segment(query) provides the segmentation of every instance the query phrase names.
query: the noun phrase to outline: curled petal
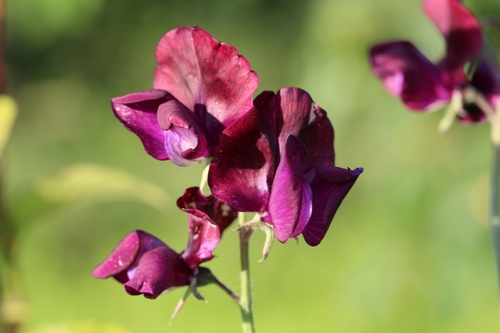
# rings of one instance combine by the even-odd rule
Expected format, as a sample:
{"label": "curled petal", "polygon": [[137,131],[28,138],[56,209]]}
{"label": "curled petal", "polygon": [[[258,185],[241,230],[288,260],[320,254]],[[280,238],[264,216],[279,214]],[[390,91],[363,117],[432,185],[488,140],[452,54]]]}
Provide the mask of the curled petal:
{"label": "curled petal", "polygon": [[212,152],[203,126],[200,122],[196,115],[189,110],[177,100],[171,100],[159,106],[157,116],[157,121],[161,129],[165,130],[165,149],[173,163],[182,166],[187,166],[207,157],[211,156]]}
{"label": "curled petal", "polygon": [[176,252],[166,246],[160,246],[145,252],[138,261],[137,266],[130,280],[124,284],[125,290],[131,295],[137,295],[142,294],[147,298],[154,299],[168,289],[185,285],[189,285],[193,272]]}
{"label": "curled petal", "polygon": [[189,216],[189,237],[188,244],[185,250],[182,254],[182,257],[187,264],[191,269],[195,269],[197,267],[203,262],[207,261],[213,258],[212,251],[216,248],[220,241],[221,234],[218,226],[204,213],[200,211],[194,210]]}
{"label": "curled petal", "polygon": [[210,167],[208,182],[214,196],[225,202],[238,211],[259,212],[266,208],[269,197],[269,190],[274,174],[278,157],[277,140],[272,131],[274,120],[273,114],[267,110],[260,110],[252,109],[228,127],[221,136]]}
{"label": "curled petal", "polygon": [[379,77],[388,91],[392,94],[400,98],[407,107],[414,110],[430,110],[441,104],[448,102],[451,97],[451,89],[444,87],[442,80],[442,75],[439,68],[432,63],[412,44],[406,41],[392,41],[373,46],[370,51],[370,60],[373,72]]}
{"label": "curled petal", "polygon": [[177,200],[177,206],[184,211],[191,214],[197,211],[204,213],[219,227],[221,233],[236,219],[238,212],[225,203],[217,199],[213,195],[207,196],[203,195],[203,194],[198,187],[193,187],[186,189],[184,195]]}
{"label": "curled petal", "polygon": [[361,167],[353,170],[334,167],[316,167],[308,171],[305,176],[311,185],[313,201],[312,214],[308,223],[302,233],[306,242],[311,246],[315,246],[319,244],[324,237],[337,210],[345,197],[363,170]]}
{"label": "curled petal", "polygon": [[193,272],[182,259],[180,255],[171,249],[161,241],[155,237],[143,231],[137,230],[128,234],[102,263],[94,269],[93,276],[97,278],[104,278],[113,277],[120,282],[124,284],[127,292],[132,295],[144,294],[146,298],[155,298],[165,290],[175,286],[188,285]]}
{"label": "curled petal", "polygon": [[281,242],[285,242],[290,238],[295,237],[300,234],[308,222],[312,211],[312,195],[310,186],[301,174],[301,165],[302,159],[305,155],[305,149],[300,140],[290,134],[285,145],[281,160],[276,172],[269,201],[269,214],[276,238]]}
{"label": "curled petal", "polygon": [[164,145],[165,137],[164,131],[158,126],[157,115],[158,107],[162,104],[174,98],[170,94],[162,90],[153,89],[155,90],[142,91],[111,99],[111,104],[115,115],[126,128],[137,135],[142,142],[147,153],[158,160],[167,160],[169,157]]}
{"label": "curled petal", "polygon": [[222,43],[213,38],[208,32],[196,27],[181,27],[168,32],[159,42],[156,53],[157,65],[154,82],[154,88],[167,90],[189,109],[195,112],[206,126],[207,132],[215,142],[223,129],[252,107],[252,96],[258,85],[258,78],[256,73],[251,70],[248,61],[243,56],[239,55],[237,49],[228,44]]}
{"label": "curled petal", "polygon": [[423,4],[424,11],[434,23],[446,40],[446,54],[441,63],[444,68],[452,71],[457,70],[461,70],[465,63],[471,60],[478,54],[482,47],[482,36],[480,24],[477,20],[459,0],[426,0]]}

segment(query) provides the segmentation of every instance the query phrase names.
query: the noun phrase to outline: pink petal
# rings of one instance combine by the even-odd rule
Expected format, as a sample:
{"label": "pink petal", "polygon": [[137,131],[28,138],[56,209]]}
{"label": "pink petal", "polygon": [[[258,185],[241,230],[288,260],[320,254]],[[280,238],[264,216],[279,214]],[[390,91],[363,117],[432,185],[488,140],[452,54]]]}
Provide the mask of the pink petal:
{"label": "pink petal", "polygon": [[156,55],[158,64],[155,72],[154,87],[168,91],[193,112],[206,124],[207,131],[213,140],[217,140],[222,130],[240,116],[252,106],[252,96],[258,85],[258,78],[256,73],[251,70],[248,61],[243,56],[239,55],[237,49],[228,44],[222,43],[213,38],[208,32],[196,27],[184,27],[175,29],[167,33],[160,41],[157,48]]}
{"label": "pink petal", "polygon": [[444,68],[452,71],[457,70],[461,70],[465,63],[471,60],[478,54],[482,47],[482,36],[480,24],[477,20],[459,0],[426,0],[423,4],[424,11],[434,23],[446,40],[446,54],[441,63]]}

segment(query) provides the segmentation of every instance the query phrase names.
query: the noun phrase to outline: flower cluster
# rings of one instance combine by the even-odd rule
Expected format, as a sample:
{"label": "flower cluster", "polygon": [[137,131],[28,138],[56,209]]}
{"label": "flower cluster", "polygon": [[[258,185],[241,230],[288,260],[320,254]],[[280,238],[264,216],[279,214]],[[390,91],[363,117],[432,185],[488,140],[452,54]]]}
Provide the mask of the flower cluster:
{"label": "flower cluster", "polygon": [[334,131],[326,112],[314,102],[308,93],[298,88],[283,88],[276,93],[267,91],[252,99],[258,85],[258,78],[246,59],[232,46],[215,40],[208,32],[196,27],[183,27],[168,32],[159,43],[156,54],[157,61],[153,89],[113,98],[111,102],[115,115],[124,126],[139,137],[147,153],[159,160],[169,160],[182,167],[207,159],[209,163],[208,184],[212,194],[206,198],[198,188],[191,188],[177,201],[178,207],[189,214],[189,240],[186,250],[179,254],[154,237],[142,231],[134,231],[125,238],[104,262],[95,269],[94,276],[100,278],[113,277],[124,284],[128,294],[142,294],[150,299],[171,288],[188,285],[195,288],[207,274],[200,264],[212,258],[212,252],[219,243],[222,231],[234,220],[239,212],[255,212],[259,222],[270,227],[279,241],[284,242],[301,234],[309,245],[316,246],[322,241],[337,210],[363,169],[343,169],[335,166]]}
{"label": "flower cluster", "polygon": [[[463,123],[480,122],[486,119],[490,110],[494,110],[500,104],[500,77],[493,65],[481,52],[483,47],[483,39],[481,27],[478,21],[459,0],[424,0],[423,5],[423,10],[436,26],[446,42],[445,54],[437,63],[433,63],[418,50],[411,42],[402,40],[390,41],[375,45],[370,50],[370,59],[372,70],[381,80],[388,91],[392,94],[400,98],[409,109],[419,111],[432,111],[453,101],[454,97],[458,96],[459,106],[454,112]],[[471,91],[478,94],[486,101],[486,108],[475,102],[469,103],[467,93]],[[470,75],[464,69],[466,64],[469,64]]]}

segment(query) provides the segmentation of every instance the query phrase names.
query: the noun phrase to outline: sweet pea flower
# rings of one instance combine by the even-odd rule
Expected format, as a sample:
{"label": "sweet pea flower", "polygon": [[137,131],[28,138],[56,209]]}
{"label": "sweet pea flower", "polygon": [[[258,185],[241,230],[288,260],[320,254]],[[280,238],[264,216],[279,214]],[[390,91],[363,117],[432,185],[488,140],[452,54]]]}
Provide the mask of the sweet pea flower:
{"label": "sweet pea flower", "polygon": [[204,30],[196,27],[181,27],[168,32],[159,42],[156,52],[157,66],[155,72],[153,89],[134,93],[112,99],[111,104],[115,115],[126,128],[136,134],[142,142],[147,153],[159,160],[170,160],[177,165],[186,166],[211,156],[222,131],[251,107],[253,94],[258,86],[258,75],[251,70],[247,59],[238,54],[238,50],[229,44],[221,43]]}
{"label": "sweet pea flower", "polygon": [[[427,16],[431,19],[445,39],[446,45],[446,52],[442,59],[436,63],[432,62],[417,49],[411,42],[399,40],[387,42],[375,45],[370,49],[370,61],[373,72],[379,77],[388,91],[392,94],[400,98],[409,109],[417,111],[432,111],[450,102],[453,95],[458,93],[463,96],[465,87],[472,87],[484,95],[488,95],[488,101],[494,109],[497,99],[500,94],[497,75],[485,58],[478,61],[476,72],[481,71],[469,81],[463,69],[466,63],[478,58],[483,45],[481,27],[477,20],[459,0],[425,0],[423,4],[423,9]],[[476,122],[484,120],[486,116],[482,110],[464,107],[464,112],[457,114],[463,122]],[[478,80],[487,78],[483,83]]]}
{"label": "sweet pea flower", "polygon": [[[215,278],[207,268],[199,267],[200,264],[213,258],[212,252],[220,241],[221,232],[236,218],[237,212],[212,196],[206,197],[196,188],[189,188],[177,202],[180,209],[189,213],[189,241],[186,249],[180,254],[149,233],[139,230],[134,231],[128,234],[102,263],[94,269],[93,276],[101,279],[112,277],[124,285],[126,292],[131,295],[143,295],[147,298],[154,299],[163,293],[177,287],[190,285],[194,288],[206,284]],[[195,278],[195,286],[191,285]],[[198,295],[197,290],[192,290]]]}
{"label": "sweet pea flower", "polygon": [[354,170],[342,169],[334,166],[333,128],[324,110],[315,104],[307,92],[297,88],[285,88],[275,93],[267,91],[262,93],[255,99],[253,108],[223,131],[209,170],[208,182],[214,196],[227,203],[237,211],[258,212],[263,221],[271,225],[278,240],[284,242],[301,234],[309,245],[314,246],[319,244],[325,235],[339,206],[363,169],[359,168]]}

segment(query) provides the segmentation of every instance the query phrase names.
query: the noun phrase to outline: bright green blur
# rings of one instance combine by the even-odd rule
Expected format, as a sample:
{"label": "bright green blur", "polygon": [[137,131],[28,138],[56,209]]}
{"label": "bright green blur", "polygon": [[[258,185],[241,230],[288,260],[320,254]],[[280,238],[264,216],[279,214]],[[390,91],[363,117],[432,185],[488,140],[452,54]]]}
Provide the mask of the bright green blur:
{"label": "bright green blur", "polygon": [[[260,76],[259,92],[294,85],[307,90],[316,102],[328,112],[336,132],[337,165],[366,168],[340,208],[323,243],[313,249],[303,242],[275,243],[267,260],[259,263],[265,233],[255,232],[250,243],[256,328],[259,333],[443,333],[498,332],[498,296],[493,256],[487,224],[487,194],[490,154],[488,125],[463,126],[456,123],[445,137],[439,135],[436,128],[444,112],[429,114],[409,113],[370,73],[366,50],[374,42],[397,38],[409,39],[434,60],[442,56],[444,45],[437,31],[420,10],[420,0],[148,0],[12,0],[7,4],[9,92],[19,104],[18,119],[3,157],[5,195],[13,217],[21,230],[16,249],[28,303],[27,333],[53,333],[240,332],[239,306],[213,285],[199,289],[209,304],[190,298],[171,325],[168,320],[185,289],[176,290],[153,301],[127,295],[117,281],[92,279],[91,271],[131,229],[144,229],[160,238],[179,252],[187,243],[187,215],[176,208],[175,201],[187,187],[198,185],[203,165],[183,168],[154,160],[145,153],[139,140],[112,116],[109,98],[152,87],[155,45],[164,33],[180,25],[198,25],[218,39],[236,46]],[[238,233],[228,230],[208,267],[223,283],[238,289]],[[500,14],[500,3],[496,0],[470,1],[465,1],[479,17]]]}

